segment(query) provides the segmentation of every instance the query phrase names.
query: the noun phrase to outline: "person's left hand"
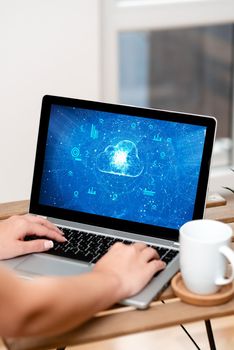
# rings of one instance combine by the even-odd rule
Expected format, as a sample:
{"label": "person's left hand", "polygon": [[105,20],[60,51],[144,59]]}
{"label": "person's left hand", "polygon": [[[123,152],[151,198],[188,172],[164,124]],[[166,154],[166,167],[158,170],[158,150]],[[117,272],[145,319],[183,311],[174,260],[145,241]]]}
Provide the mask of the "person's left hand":
{"label": "person's left hand", "polygon": [[[47,220],[43,218],[30,215],[30,214],[19,216],[13,216],[6,220],[0,221],[0,260],[7,259],[26,254],[36,252],[41,252],[49,250],[53,247],[53,240],[60,242],[64,242],[67,240],[63,236],[61,231],[54,225]],[[48,240],[44,238],[28,241],[24,241],[24,237],[28,235],[36,235],[40,237],[48,237]]]}

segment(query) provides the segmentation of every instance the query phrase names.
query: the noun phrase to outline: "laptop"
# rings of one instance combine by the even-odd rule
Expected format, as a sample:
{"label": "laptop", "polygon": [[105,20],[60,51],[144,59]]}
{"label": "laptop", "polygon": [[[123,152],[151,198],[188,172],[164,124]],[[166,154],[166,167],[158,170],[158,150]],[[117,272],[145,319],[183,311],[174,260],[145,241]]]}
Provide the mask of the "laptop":
{"label": "laptop", "polygon": [[179,269],[179,244],[178,239],[179,229],[186,221],[203,218],[212,151],[217,121],[212,117],[168,111],[105,103],[47,95],[43,98],[29,213],[46,217],[64,231],[67,243],[55,243],[54,248],[44,254],[33,254],[10,260],[7,263],[22,276],[30,278],[41,275],[76,275],[89,272],[97,260],[118,240],[128,245],[134,242],[144,242],[156,249],[161,257],[167,264],[166,269],[155,275],[142,291],[128,299],[123,300],[122,303],[144,309],[165,288],[172,277]]}

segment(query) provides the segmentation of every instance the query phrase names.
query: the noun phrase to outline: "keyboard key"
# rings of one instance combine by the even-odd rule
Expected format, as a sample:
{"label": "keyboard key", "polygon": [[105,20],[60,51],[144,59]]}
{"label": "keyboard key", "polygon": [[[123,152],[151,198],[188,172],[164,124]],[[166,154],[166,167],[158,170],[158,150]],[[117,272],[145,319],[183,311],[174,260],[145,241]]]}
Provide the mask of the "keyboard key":
{"label": "keyboard key", "polygon": [[129,245],[133,244],[133,242],[128,240],[124,240],[123,243],[127,245]]}
{"label": "keyboard key", "polygon": [[172,250],[170,250],[164,257],[163,255],[162,261],[163,261],[167,264],[171,261],[172,261],[174,257],[178,254],[178,251]]}

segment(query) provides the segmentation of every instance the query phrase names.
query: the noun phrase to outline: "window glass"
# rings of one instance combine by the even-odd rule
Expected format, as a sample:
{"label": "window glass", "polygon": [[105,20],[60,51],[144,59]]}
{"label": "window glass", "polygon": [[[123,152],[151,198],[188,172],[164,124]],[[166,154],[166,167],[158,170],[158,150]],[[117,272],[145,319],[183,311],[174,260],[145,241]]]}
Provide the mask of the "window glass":
{"label": "window glass", "polygon": [[216,165],[224,165],[230,162],[232,115],[233,94],[232,90],[233,72],[233,24],[162,30],[158,31],[126,32],[120,32],[118,37],[119,53],[119,101],[124,103],[159,108],[199,114],[211,115],[216,117],[218,121],[217,140],[215,147],[215,159]]}

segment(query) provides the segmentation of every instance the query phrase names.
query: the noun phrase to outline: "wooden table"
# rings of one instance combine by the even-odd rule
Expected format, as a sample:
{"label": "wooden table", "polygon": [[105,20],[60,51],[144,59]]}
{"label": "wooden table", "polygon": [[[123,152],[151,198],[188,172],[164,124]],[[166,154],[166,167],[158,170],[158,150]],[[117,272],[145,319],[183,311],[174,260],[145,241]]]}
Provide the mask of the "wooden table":
{"label": "wooden table", "polygon": [[[201,320],[205,320],[211,349],[215,349],[215,347],[212,330],[210,327],[210,319],[215,318],[232,315],[234,314],[234,299],[220,306],[206,307],[200,307],[187,304],[176,298],[170,286],[160,296],[158,300],[151,303],[150,307],[146,310],[136,310],[132,307],[124,306],[116,306],[109,310],[100,313],[96,315],[89,321],[78,328],[55,337],[32,337],[10,338],[2,339],[9,350],[39,350],[55,348],[61,349],[67,346],[89,343],[97,341],[109,339],[115,337],[148,331]],[[208,201],[205,216],[207,218],[219,220],[230,224],[234,227],[234,196],[227,199],[227,204],[219,206],[223,203]],[[15,214],[22,214],[28,212],[29,201],[21,201],[3,204],[0,204],[0,219],[6,218]]]}

